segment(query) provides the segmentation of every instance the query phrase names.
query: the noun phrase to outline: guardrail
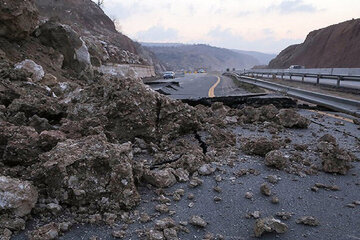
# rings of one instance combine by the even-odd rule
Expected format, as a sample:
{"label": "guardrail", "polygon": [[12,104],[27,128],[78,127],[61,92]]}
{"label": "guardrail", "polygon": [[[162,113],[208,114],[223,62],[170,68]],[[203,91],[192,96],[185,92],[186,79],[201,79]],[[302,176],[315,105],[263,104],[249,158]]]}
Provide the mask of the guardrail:
{"label": "guardrail", "polygon": [[338,97],[300,89],[287,86],[250,77],[247,77],[234,72],[227,72],[226,75],[232,76],[236,78],[237,80],[264,88],[287,95],[326,107],[333,110],[342,112],[350,114],[355,116],[360,117],[360,101]]}
{"label": "guardrail", "polygon": [[236,73],[243,75],[255,77],[259,77],[259,76],[263,77],[267,74],[267,77],[276,77],[280,76],[282,80],[288,76],[292,81],[294,77],[301,77],[301,81],[305,83],[305,78],[316,78],[316,84],[321,84],[319,79],[336,80],[336,86],[340,87],[342,81],[349,81],[360,82],[360,68],[323,68],[321,69],[257,69],[240,71],[236,71]]}

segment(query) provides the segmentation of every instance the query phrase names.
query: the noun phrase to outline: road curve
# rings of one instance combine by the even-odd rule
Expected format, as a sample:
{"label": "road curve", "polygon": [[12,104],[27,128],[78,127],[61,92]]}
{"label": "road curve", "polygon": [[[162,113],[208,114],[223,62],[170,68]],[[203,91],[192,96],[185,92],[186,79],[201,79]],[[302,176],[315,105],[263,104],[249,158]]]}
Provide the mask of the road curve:
{"label": "road curve", "polygon": [[180,99],[199,98],[221,96],[231,96],[248,93],[243,89],[239,88],[230,77],[222,76],[218,73],[206,73],[204,74],[186,74],[185,76],[174,79],[180,84],[170,86],[165,84],[161,89],[164,92],[169,95],[169,97],[176,99]]}

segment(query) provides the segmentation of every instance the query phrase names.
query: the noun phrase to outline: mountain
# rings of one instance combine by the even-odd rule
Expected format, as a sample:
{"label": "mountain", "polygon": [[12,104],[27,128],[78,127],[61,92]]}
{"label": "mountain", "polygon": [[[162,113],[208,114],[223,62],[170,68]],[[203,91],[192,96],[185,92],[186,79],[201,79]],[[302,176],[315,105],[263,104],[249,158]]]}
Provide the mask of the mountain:
{"label": "mountain", "polygon": [[247,54],[239,53],[223,48],[214,47],[209,45],[199,44],[190,45],[182,44],[148,44],[142,44],[154,53],[161,63],[165,65],[168,70],[193,70],[201,68],[209,70],[224,70],[227,68],[234,68],[239,69],[250,68],[261,63],[255,58]]}
{"label": "mountain", "polygon": [[247,51],[243,50],[231,49],[234,51],[242,54],[246,54],[252,56],[257,59],[260,63],[260,65],[268,65],[271,60],[273,59],[278,55],[274,54],[271,54],[259,52],[253,51]]}
{"label": "mountain", "polygon": [[360,19],[354,19],[349,21],[344,22],[321,29],[310,32],[302,44],[292,45],[285,49],[274,59],[269,64],[269,68],[287,68],[291,65],[302,65],[308,68],[356,68],[360,67]]}

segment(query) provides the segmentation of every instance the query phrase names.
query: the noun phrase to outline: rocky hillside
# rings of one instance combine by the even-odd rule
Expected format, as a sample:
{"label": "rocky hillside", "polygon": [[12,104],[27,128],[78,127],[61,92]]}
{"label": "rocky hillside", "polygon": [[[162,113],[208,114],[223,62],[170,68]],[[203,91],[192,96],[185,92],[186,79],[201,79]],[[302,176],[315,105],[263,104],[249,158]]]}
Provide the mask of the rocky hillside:
{"label": "rocky hillside", "polygon": [[135,64],[154,65],[157,71],[164,70],[153,54],[145,50],[142,46],[116,30],[113,22],[92,0],[65,0],[61,1],[53,0],[36,0],[35,3],[39,10],[41,20],[54,19],[59,22],[70,26],[81,36],[89,50],[92,65],[97,66],[108,63],[131,64]]}
{"label": "rocky hillside", "polygon": [[360,19],[355,19],[310,32],[307,37],[304,43],[290,46],[284,50],[274,59],[269,64],[269,68],[287,68],[291,65],[303,65],[307,68],[360,68],[360,57],[359,59],[360,51]]}
{"label": "rocky hillside", "polygon": [[168,70],[195,70],[201,68],[209,70],[216,70],[223,71],[227,68],[233,68],[240,69],[249,68],[259,64],[259,61],[255,58],[249,55],[235,52],[227,49],[214,47],[207,45],[200,44],[192,45],[183,45],[157,46],[153,44],[143,44],[152,51],[161,62],[165,65]]}

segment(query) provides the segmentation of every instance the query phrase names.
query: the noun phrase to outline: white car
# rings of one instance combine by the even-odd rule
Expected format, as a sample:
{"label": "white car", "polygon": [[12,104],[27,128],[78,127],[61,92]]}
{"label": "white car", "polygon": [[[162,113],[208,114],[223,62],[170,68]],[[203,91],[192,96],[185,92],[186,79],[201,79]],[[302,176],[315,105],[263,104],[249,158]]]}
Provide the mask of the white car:
{"label": "white car", "polygon": [[163,76],[164,79],[174,79],[175,77],[175,73],[171,71],[168,71],[164,73]]}

